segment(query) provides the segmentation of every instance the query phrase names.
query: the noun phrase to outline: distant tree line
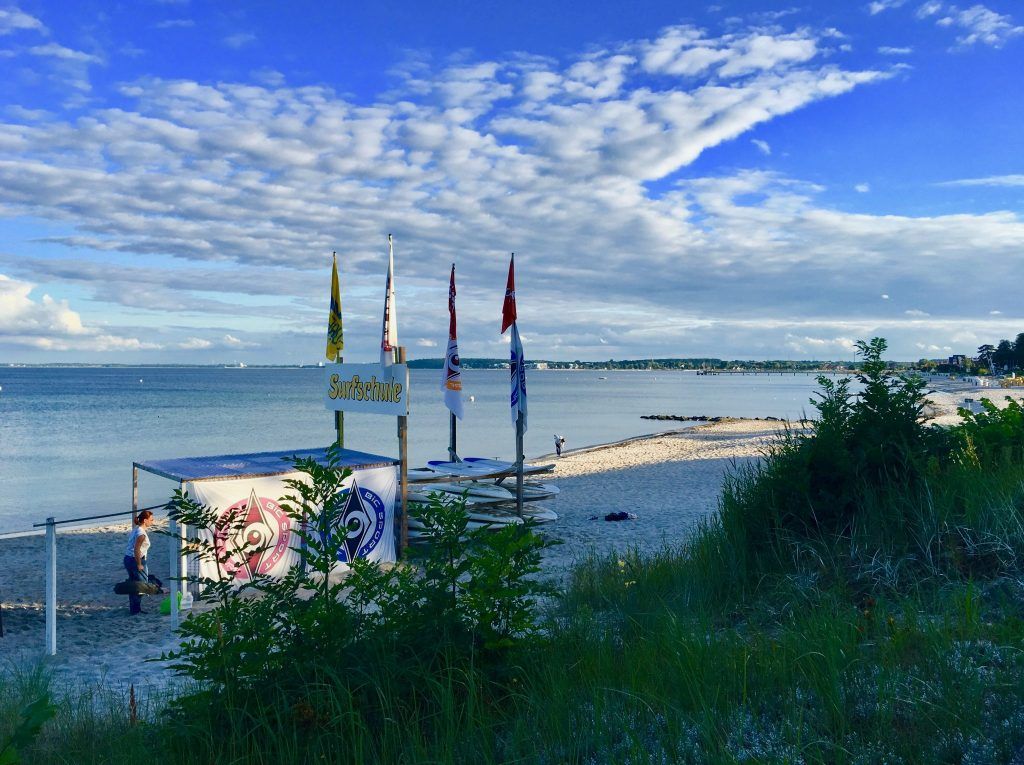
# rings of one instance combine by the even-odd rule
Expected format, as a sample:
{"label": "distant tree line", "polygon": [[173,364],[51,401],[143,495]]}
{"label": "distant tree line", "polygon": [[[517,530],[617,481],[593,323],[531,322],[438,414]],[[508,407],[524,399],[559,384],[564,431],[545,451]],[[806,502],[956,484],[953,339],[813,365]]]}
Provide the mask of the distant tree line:
{"label": "distant tree line", "polygon": [[[847,370],[857,368],[856,361],[842,362],[818,360],[725,360],[717,358],[706,357],[702,358],[670,358],[592,361],[575,360],[571,361],[531,360],[530,367],[551,369],[608,370],[675,370],[720,371],[730,370],[745,371],[802,371]],[[509,363],[507,359],[461,357],[460,362],[462,369],[492,369],[507,368]],[[441,368],[445,360],[438,358],[409,360],[409,368]],[[909,363],[892,362],[892,367],[909,367]]]}
{"label": "distant tree line", "polygon": [[991,371],[1008,371],[1024,369],[1024,333],[1019,333],[1013,341],[1003,339],[995,346],[986,343],[978,348],[975,360],[981,368]]}

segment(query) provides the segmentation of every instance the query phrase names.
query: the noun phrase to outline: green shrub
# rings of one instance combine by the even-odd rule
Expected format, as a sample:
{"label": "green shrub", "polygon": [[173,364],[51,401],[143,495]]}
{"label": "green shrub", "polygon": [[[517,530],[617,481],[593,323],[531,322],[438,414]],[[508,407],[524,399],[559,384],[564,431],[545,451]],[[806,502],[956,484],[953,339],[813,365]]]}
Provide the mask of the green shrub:
{"label": "green shrub", "polygon": [[1007,395],[1005,407],[1001,409],[988,399],[981,399],[983,411],[978,414],[962,408],[957,410],[963,420],[963,424],[957,431],[962,441],[963,449],[977,461],[1009,463],[1024,461],[1024,409],[1019,402]]}
{"label": "green shrub", "polygon": [[[337,450],[330,450],[326,467],[308,459],[294,459],[294,465],[309,481],[292,481],[281,506],[294,521],[303,544],[305,561],[277,580],[253,573],[247,582],[235,583],[223,566],[233,554],[245,557],[257,551],[241,540],[238,548],[219,551],[208,541],[192,541],[190,551],[218,564],[219,577],[197,581],[205,588],[199,599],[206,605],[181,624],[182,648],[167,655],[177,671],[199,682],[201,690],[179,698],[174,704],[190,744],[203,739],[210,725],[228,732],[217,755],[248,753],[254,742],[246,734],[255,719],[285,755],[334,750],[353,734],[377,754],[389,745],[385,730],[402,720],[418,730],[411,740],[430,739],[443,719],[421,713],[442,700],[460,720],[474,704],[507,696],[504,685],[516,672],[512,656],[526,638],[536,636],[536,601],[551,589],[536,580],[542,550],[547,544],[528,523],[493,531],[468,531],[465,498],[446,503],[435,497],[417,512],[432,540],[416,552],[415,565],[380,566],[355,558],[346,576],[336,575],[346,529],[338,527],[344,500]],[[214,529],[218,513],[179,492],[173,498],[171,515],[182,523]],[[204,721],[198,729],[190,727],[195,719]],[[219,521],[229,529],[234,519]]]}

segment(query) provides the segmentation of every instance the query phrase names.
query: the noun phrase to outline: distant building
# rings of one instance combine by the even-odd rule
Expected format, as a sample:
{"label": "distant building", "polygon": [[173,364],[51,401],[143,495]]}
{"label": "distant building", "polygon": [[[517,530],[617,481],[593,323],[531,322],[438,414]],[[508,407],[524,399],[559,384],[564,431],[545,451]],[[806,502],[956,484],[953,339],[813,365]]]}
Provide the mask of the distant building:
{"label": "distant building", "polygon": [[948,357],[948,362],[949,366],[963,368],[966,366],[967,356],[960,354]]}

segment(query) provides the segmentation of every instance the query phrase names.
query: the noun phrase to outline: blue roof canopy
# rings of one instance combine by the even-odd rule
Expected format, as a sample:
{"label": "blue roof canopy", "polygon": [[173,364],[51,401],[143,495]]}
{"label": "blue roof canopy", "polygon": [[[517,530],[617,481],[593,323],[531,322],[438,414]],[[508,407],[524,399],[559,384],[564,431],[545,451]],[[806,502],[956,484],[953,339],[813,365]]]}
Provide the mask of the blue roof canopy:
{"label": "blue roof canopy", "polygon": [[[327,448],[315,448],[242,454],[176,458],[133,463],[134,467],[175,481],[218,480],[272,476],[293,472],[295,468],[285,459],[290,457],[313,458],[322,465],[327,465]],[[354,469],[392,466],[400,463],[398,459],[353,450],[341,449],[338,467]]]}

